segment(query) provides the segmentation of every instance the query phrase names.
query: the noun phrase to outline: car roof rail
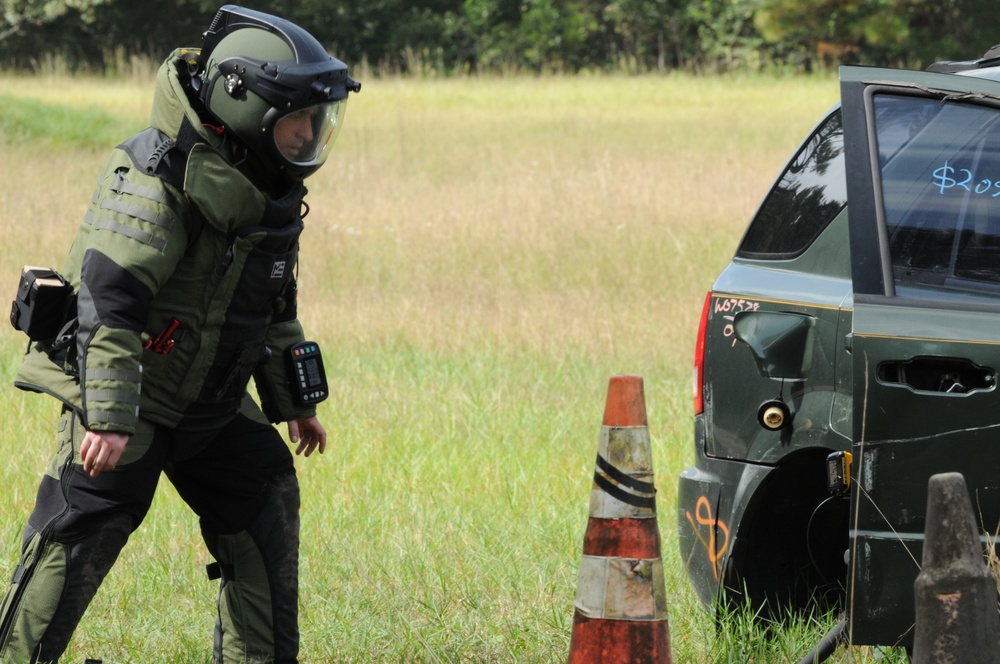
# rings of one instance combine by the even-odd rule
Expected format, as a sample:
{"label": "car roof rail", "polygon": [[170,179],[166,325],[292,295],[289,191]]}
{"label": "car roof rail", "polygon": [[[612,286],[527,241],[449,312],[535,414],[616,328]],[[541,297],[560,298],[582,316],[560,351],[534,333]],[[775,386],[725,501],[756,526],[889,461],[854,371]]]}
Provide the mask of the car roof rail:
{"label": "car roof rail", "polygon": [[942,73],[951,73],[985,68],[1000,65],[1000,43],[990,48],[980,59],[965,61],[939,61],[932,64],[927,68],[927,71]]}

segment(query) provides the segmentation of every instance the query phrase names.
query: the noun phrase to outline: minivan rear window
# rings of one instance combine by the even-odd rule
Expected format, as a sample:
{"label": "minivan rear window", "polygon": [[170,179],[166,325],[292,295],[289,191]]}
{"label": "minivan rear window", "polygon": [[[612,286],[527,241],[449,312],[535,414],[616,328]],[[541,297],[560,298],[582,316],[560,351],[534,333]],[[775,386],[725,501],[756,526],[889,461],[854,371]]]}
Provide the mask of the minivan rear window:
{"label": "minivan rear window", "polygon": [[755,259],[789,260],[803,253],[846,205],[847,198],[843,151],[843,130],[839,108],[823,121],[790,161],[781,175],[764,200],[747,230],[737,252],[737,257]]}
{"label": "minivan rear window", "polygon": [[932,288],[935,297],[1000,293],[1000,109],[993,106],[898,94],[875,94],[873,100],[883,209],[896,294],[920,295],[918,291]]}

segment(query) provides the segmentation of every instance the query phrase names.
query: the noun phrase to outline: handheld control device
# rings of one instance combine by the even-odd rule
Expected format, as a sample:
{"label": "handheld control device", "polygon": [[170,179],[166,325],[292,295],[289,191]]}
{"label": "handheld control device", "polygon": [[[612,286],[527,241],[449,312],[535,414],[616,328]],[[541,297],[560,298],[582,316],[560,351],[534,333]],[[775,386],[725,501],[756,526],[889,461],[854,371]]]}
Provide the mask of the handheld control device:
{"label": "handheld control device", "polygon": [[306,406],[313,405],[321,402],[329,396],[329,391],[322,357],[318,344],[311,341],[304,341],[290,347],[287,356],[295,400],[299,405]]}

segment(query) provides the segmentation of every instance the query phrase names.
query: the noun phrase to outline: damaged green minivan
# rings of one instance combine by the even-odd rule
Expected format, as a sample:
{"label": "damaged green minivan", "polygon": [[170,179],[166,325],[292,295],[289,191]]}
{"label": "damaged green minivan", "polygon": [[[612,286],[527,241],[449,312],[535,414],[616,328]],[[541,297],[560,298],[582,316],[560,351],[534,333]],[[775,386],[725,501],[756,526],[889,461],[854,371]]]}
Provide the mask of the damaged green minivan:
{"label": "damaged green minivan", "polygon": [[1000,288],[1000,53],[995,49],[978,61],[938,64],[923,72],[855,67],[840,70],[841,102],[823,118],[794,154],[760,205],[732,259],[705,298],[695,357],[695,462],[679,480],[678,527],[682,557],[698,597],[711,608],[724,601],[744,602],[772,617],[813,606],[842,608],[852,645],[913,645],[913,585],[921,560],[928,478],[935,473],[955,471],[965,475],[986,552],[1000,530]]}

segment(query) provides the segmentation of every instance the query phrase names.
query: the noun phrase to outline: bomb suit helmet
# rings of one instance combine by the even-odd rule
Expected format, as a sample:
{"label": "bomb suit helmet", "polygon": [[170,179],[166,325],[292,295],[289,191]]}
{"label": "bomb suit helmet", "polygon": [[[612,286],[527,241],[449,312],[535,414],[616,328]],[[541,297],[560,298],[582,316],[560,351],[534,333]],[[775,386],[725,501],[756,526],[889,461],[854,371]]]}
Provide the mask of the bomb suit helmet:
{"label": "bomb suit helmet", "polygon": [[328,54],[322,45],[306,31],[285,19],[233,5],[224,5],[217,13],[203,39],[200,59],[204,67],[199,93],[207,111],[240,141],[265,175],[301,180],[313,173],[325,162],[341,128],[348,93],[360,91],[360,85],[348,76],[346,64]]}

